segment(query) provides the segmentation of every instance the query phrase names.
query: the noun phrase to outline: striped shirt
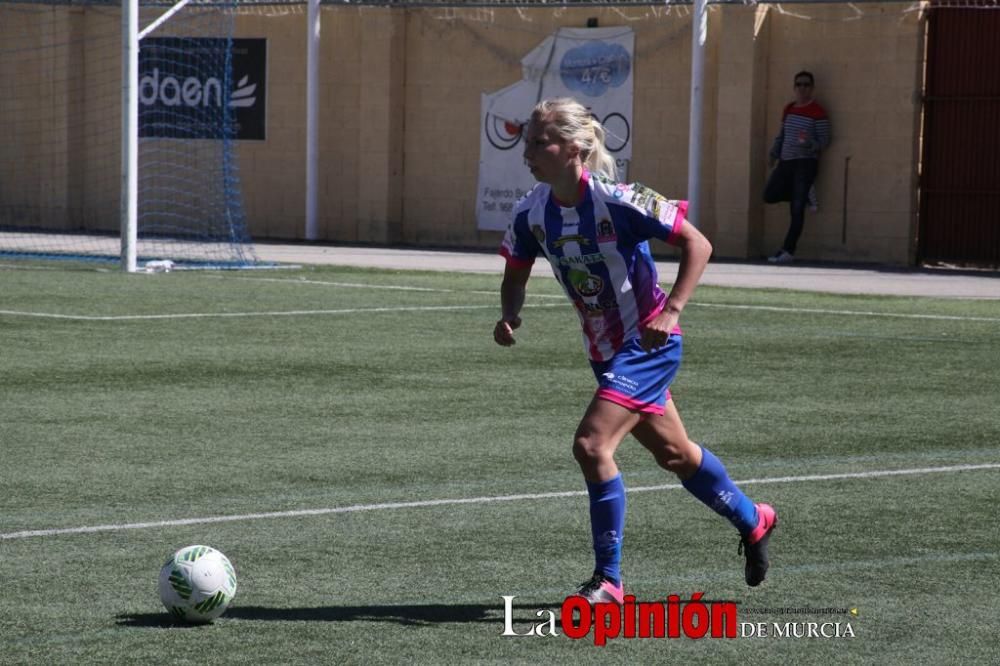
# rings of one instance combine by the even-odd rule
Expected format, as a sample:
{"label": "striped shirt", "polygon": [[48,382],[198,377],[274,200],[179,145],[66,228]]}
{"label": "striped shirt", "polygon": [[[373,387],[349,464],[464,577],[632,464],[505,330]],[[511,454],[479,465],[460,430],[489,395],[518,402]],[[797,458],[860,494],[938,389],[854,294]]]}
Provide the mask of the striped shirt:
{"label": "striped shirt", "polygon": [[629,340],[639,335],[641,327],[659,314],[666,305],[667,297],[659,285],[655,263],[651,255],[648,240],[654,237],[675,245],[686,214],[687,202],[667,200],[653,190],[639,184],[619,184],[585,172],[581,184],[581,199],[575,207],[565,207],[555,200],[550,185],[539,183],[519,202],[499,251],[513,266],[530,267],[540,253],[544,255],[565,292],[576,309],[582,325],[584,345],[590,360],[607,361]]}
{"label": "striped shirt", "polygon": [[770,152],[771,157],[782,160],[805,159],[816,159],[819,155],[831,142],[831,124],[824,109],[814,100],[803,106],[798,106],[793,102],[784,107],[781,130],[774,142]]}

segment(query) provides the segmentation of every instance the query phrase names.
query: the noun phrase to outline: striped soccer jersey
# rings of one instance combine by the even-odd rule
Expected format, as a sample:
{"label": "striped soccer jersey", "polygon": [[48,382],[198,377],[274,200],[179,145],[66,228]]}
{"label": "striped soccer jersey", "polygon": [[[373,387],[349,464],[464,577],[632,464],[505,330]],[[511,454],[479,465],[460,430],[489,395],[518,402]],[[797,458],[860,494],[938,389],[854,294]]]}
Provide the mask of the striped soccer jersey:
{"label": "striped soccer jersey", "polygon": [[640,327],[662,312],[668,298],[659,286],[655,263],[651,255],[648,240],[654,237],[675,245],[686,214],[687,202],[667,200],[653,190],[639,184],[618,184],[585,171],[581,183],[582,197],[577,206],[570,208],[559,206],[548,184],[539,183],[519,202],[499,252],[515,266],[531,266],[540,252],[547,258],[556,277],[576,309],[582,323],[584,346],[592,361],[607,361],[630,339],[639,335]]}
{"label": "striped soccer jersey", "polygon": [[796,159],[814,159],[831,143],[831,124],[823,107],[813,100],[802,106],[797,106],[794,102],[784,106],[781,130],[775,140],[770,153],[773,158],[779,158],[784,161]]}

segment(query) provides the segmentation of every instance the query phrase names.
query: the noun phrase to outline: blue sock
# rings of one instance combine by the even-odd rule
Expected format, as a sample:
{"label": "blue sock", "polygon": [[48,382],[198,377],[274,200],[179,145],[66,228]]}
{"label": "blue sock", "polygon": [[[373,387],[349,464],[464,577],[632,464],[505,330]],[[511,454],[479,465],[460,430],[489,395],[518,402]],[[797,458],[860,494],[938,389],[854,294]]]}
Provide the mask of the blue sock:
{"label": "blue sock", "polygon": [[705,448],[701,447],[703,452],[701,464],[696,474],[681,483],[685,488],[703,503],[731,522],[743,536],[757,527],[758,519],[756,507],[752,501],[732,482],[720,460]]}
{"label": "blue sock", "polygon": [[592,531],[593,547],[595,554],[595,570],[618,584],[621,580],[620,568],[622,539],[626,512],[626,497],[624,485],[620,474],[607,481],[593,483],[588,481],[587,486],[590,502],[590,515]]}

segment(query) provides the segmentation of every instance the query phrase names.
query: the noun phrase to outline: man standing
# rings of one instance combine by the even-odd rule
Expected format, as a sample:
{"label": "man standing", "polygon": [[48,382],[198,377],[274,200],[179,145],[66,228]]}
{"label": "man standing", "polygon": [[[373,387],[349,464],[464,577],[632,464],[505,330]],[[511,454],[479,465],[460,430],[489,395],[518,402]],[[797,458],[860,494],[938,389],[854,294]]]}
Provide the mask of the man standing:
{"label": "man standing", "polygon": [[794,77],[795,100],[785,106],[780,131],[773,144],[769,154],[771,166],[777,165],[769,176],[763,197],[766,203],[790,202],[790,225],[782,246],[774,255],[767,259],[772,263],[789,263],[793,261],[797,243],[803,229],[805,209],[808,203],[810,191],[816,178],[819,155],[831,142],[831,124],[824,109],[813,99],[814,79],[812,72],[800,71]]}

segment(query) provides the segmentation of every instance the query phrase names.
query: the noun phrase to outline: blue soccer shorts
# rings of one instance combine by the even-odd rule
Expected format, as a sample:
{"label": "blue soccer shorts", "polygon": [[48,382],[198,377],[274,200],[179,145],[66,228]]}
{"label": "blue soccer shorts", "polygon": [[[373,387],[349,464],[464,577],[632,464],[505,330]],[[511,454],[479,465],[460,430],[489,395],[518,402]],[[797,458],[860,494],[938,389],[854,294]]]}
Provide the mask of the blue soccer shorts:
{"label": "blue soccer shorts", "polygon": [[664,346],[649,352],[643,350],[638,337],[631,339],[609,360],[600,362],[590,361],[598,384],[596,396],[623,406],[632,411],[644,414],[663,415],[666,401],[670,399],[669,387],[679,369],[682,353],[682,335],[672,333]]}

